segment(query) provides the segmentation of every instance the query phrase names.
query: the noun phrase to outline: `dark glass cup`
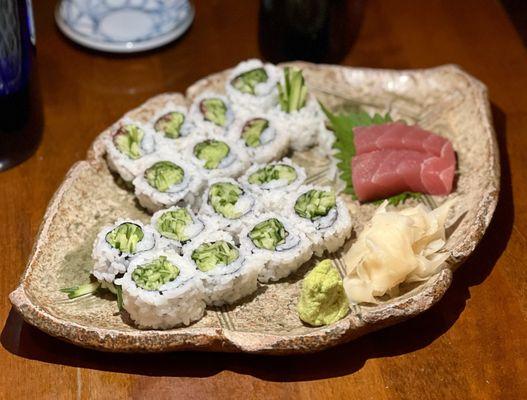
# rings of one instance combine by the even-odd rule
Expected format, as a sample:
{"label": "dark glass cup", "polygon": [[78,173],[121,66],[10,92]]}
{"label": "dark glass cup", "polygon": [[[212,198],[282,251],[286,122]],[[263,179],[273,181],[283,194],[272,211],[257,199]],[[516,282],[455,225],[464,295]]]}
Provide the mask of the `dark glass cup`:
{"label": "dark glass cup", "polygon": [[0,0],[0,146],[0,170],[5,170],[23,161],[33,154],[38,147],[42,131],[42,113],[38,87],[35,62],[35,38],[31,4],[30,0]]}
{"label": "dark glass cup", "polygon": [[278,62],[292,60],[302,60],[314,62],[323,62],[336,63],[343,59],[349,50],[357,35],[362,17],[362,0],[261,0],[259,15],[259,37],[260,49],[263,57],[272,62]]}

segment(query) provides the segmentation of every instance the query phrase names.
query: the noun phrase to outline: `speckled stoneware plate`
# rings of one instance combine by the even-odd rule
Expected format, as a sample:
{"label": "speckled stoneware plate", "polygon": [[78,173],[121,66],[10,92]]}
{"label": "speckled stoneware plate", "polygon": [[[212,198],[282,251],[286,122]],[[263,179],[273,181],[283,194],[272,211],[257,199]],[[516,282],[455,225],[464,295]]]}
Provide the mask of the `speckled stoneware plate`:
{"label": "speckled stoneware plate", "polygon": [[[449,222],[447,247],[452,255],[441,271],[421,284],[405,287],[401,296],[377,305],[352,307],[347,317],[330,326],[315,328],[302,325],[295,310],[302,278],[316,260],[311,260],[294,275],[276,284],[261,285],[256,294],[235,306],[207,310],[203,319],[188,327],[161,331],[136,329],[118,312],[116,300],[111,296],[97,295],[70,300],[58,289],[87,282],[92,264],[90,255],[93,241],[98,230],[121,216],[148,220],[149,216],[136,205],[133,194],[118,186],[107,168],[104,158],[103,136],[110,134],[110,128],[102,133],[93,144],[86,159],[73,166],[50,203],[28,265],[19,286],[10,296],[11,301],[27,322],[52,335],[82,346],[110,351],[133,352],[154,352],[180,350],[197,350],[283,354],[313,352],[351,340],[364,334],[401,321],[424,311],[440,299],[451,283],[453,270],[473,251],[489,223],[497,202],[499,189],[499,159],[485,86],[455,66],[450,65],[426,70],[396,71],[354,68],[296,63],[303,68],[309,88],[326,105],[334,109],[358,105],[368,111],[390,112],[394,116],[449,137],[457,153],[459,164],[455,192],[448,197],[458,198]],[[201,92],[210,89],[222,91],[228,70],[201,80],[188,89],[186,98],[180,94],[164,94],[151,99],[128,115],[145,120],[168,101],[186,104]],[[294,153],[294,159],[308,168],[310,182],[331,183],[327,160],[312,152]],[[375,209],[374,205],[361,205],[348,199],[349,208],[358,234]],[[433,207],[445,201],[446,197],[427,197],[423,200]],[[343,271],[340,255],[335,254],[336,265]]]}

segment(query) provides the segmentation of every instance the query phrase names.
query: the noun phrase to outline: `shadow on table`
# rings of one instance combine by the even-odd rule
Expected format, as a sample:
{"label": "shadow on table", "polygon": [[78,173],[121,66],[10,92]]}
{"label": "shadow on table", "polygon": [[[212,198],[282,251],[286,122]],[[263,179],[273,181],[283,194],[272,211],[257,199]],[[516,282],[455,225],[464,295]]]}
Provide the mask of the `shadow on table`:
{"label": "shadow on table", "polygon": [[11,311],[1,335],[1,343],[5,349],[15,355],[29,359],[64,365],[108,371],[153,376],[175,376],[202,377],[214,375],[225,369],[271,381],[289,381],[310,380],[347,375],[359,370],[368,359],[396,356],[418,350],[428,345],[450,328],[462,312],[470,295],[469,288],[483,282],[504,250],[511,234],[514,213],[509,165],[505,137],[505,117],[502,111],[493,106],[493,114],[501,155],[501,191],[498,205],[493,221],[480,244],[472,255],[456,273],[452,285],[440,302],[426,312],[408,321],[365,336],[354,341],[316,354],[281,357],[243,354],[185,352],[164,354],[113,354],[84,349],[61,341],[45,334],[24,322],[15,311]]}

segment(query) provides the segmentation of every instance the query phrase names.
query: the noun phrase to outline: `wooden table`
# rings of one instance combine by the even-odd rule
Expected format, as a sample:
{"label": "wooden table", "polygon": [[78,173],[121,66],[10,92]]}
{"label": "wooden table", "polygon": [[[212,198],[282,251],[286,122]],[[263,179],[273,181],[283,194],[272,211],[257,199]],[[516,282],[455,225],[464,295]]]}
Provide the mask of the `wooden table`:
{"label": "wooden table", "polygon": [[69,346],[27,325],[11,309],[7,295],[17,285],[49,199],[72,164],[83,158],[92,138],[128,110],[162,91],[184,91],[192,82],[208,74],[231,66],[245,58],[259,56],[257,40],[257,1],[196,0],[197,17],[190,31],[179,41],[158,51],[130,57],[110,56],[87,51],[70,43],[56,29],[53,19],[54,0],[34,1],[38,35],[38,52],[45,118],[44,139],[37,153],[25,163],[0,175],[0,248],[2,267],[0,282],[0,317],[4,323],[0,352],[0,398],[83,399],[160,398],[349,398],[394,399],[419,398],[456,399],[468,398],[517,399],[527,396],[527,175],[527,53],[501,5],[496,0],[368,0],[359,39],[344,61],[346,65],[394,68],[420,68],[455,62],[488,85],[502,159],[502,191],[495,217],[483,241],[468,262],[456,273],[453,285],[438,305],[415,319],[320,354],[290,357],[268,357],[233,354],[181,353],[137,356],[105,354]]}

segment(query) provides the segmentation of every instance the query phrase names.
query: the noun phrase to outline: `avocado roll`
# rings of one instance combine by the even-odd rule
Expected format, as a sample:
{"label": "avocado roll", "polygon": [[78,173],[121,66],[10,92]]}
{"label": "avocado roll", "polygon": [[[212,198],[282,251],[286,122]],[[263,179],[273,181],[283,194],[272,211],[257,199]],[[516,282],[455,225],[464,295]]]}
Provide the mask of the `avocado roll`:
{"label": "avocado roll", "polygon": [[158,248],[168,248],[173,250],[179,252],[184,245],[198,236],[207,229],[214,229],[218,226],[207,216],[201,215],[197,215],[188,207],[173,206],[167,209],[159,210],[152,216],[151,225],[157,232],[159,236],[158,243]]}
{"label": "avocado roll", "polygon": [[204,178],[208,180],[220,177],[237,177],[245,170],[249,162],[246,154],[238,144],[228,139],[218,139],[201,137],[190,142],[186,150],[186,156],[193,163]]}
{"label": "avocado roll", "polygon": [[196,127],[194,128],[199,134],[216,136],[217,135],[221,136],[225,135],[235,119],[235,115],[233,111],[229,100],[225,96],[212,92],[205,92],[198,96],[191,105],[188,117],[190,121]]}
{"label": "avocado roll", "polygon": [[304,169],[287,158],[282,159],[282,160],[266,164],[253,164],[242,177],[239,178],[239,182],[251,190],[261,201],[264,207],[268,210],[279,210],[283,201],[283,197],[289,192],[296,190],[306,180],[306,174]]}
{"label": "avocado roll", "polygon": [[318,186],[301,186],[298,190],[288,196],[285,205],[283,213],[291,218],[295,225],[301,229],[313,243],[313,249],[316,255],[321,256],[326,249],[330,253],[338,250],[351,235],[352,225],[350,214],[343,200],[337,197],[334,191],[330,187]]}
{"label": "avocado roll", "polygon": [[317,145],[321,132],[324,127],[324,117],[320,106],[316,98],[309,92],[301,70],[294,67],[285,67],[283,79],[278,84],[279,98],[279,102],[269,113],[274,120],[279,131],[284,130],[288,132],[291,139],[290,147],[294,150],[303,150]]}
{"label": "avocado roll", "polygon": [[188,111],[185,107],[179,106],[169,103],[152,117],[150,123],[155,133],[158,145],[163,146],[163,145],[175,148],[182,148],[193,131],[193,125],[188,119],[187,115]]}
{"label": "avocado roll", "polygon": [[274,121],[266,115],[262,114],[252,114],[244,118],[237,119],[233,125],[229,132],[229,137],[234,140],[237,140],[240,146],[244,148],[252,162],[259,163],[265,163],[279,159],[288,151],[289,141],[289,136],[286,131],[278,131],[275,126]]}
{"label": "avocado roll", "polygon": [[203,178],[195,166],[176,155],[168,155],[164,152],[154,154],[143,163],[143,168],[134,180],[135,192],[137,198],[140,204],[151,212],[154,212],[162,208],[178,204],[181,201],[192,203],[202,187],[203,183]]}
{"label": "avocado roll", "polygon": [[132,260],[126,273],[114,282],[122,287],[123,308],[127,311],[133,321],[139,328],[168,329],[182,325],[187,325],[202,318],[205,310],[204,294],[202,284],[196,269],[186,260],[172,251],[160,250],[154,250],[139,255]]}
{"label": "avocado roll", "polygon": [[256,260],[260,260],[264,265],[259,274],[258,279],[261,282],[276,281],[286,277],[296,270],[304,263],[309,260],[313,253],[311,243],[305,235],[295,226],[291,220],[277,213],[265,213],[253,219],[242,231],[240,235],[240,241],[242,248]]}
{"label": "avocado roll", "polygon": [[198,269],[204,286],[205,300],[208,305],[219,306],[225,304],[231,304],[257,290],[257,279],[259,271],[262,265],[259,260],[248,257],[236,243],[232,235],[226,232],[219,230],[212,232],[208,232],[183,247],[184,257]]}
{"label": "avocado roll", "polygon": [[147,155],[156,151],[156,143],[153,130],[147,125],[125,118],[118,123],[113,129],[110,136],[106,139],[106,151],[107,161],[110,169],[117,172],[126,182],[131,182],[138,173],[141,167],[141,160]]}
{"label": "avocado roll", "polygon": [[209,181],[209,185],[204,194],[200,211],[202,215],[208,215],[219,226],[229,232],[237,235],[243,227],[246,220],[259,212],[260,206],[253,194],[236,181],[230,178],[217,178]]}
{"label": "avocado roll", "polygon": [[225,90],[236,112],[247,112],[251,113],[260,112],[266,112],[273,108],[278,102],[278,94],[277,83],[280,79],[282,74],[281,70],[277,67],[268,63],[264,64],[259,60],[255,59],[251,59],[240,63],[231,71],[227,80]]}
{"label": "avocado roll", "polygon": [[93,246],[92,255],[94,262],[92,273],[98,280],[112,283],[117,275],[125,272],[132,257],[143,252],[153,249],[156,245],[157,239],[157,234],[149,225],[145,225],[139,221],[133,220],[119,219],[113,225],[104,227],[97,236]]}

